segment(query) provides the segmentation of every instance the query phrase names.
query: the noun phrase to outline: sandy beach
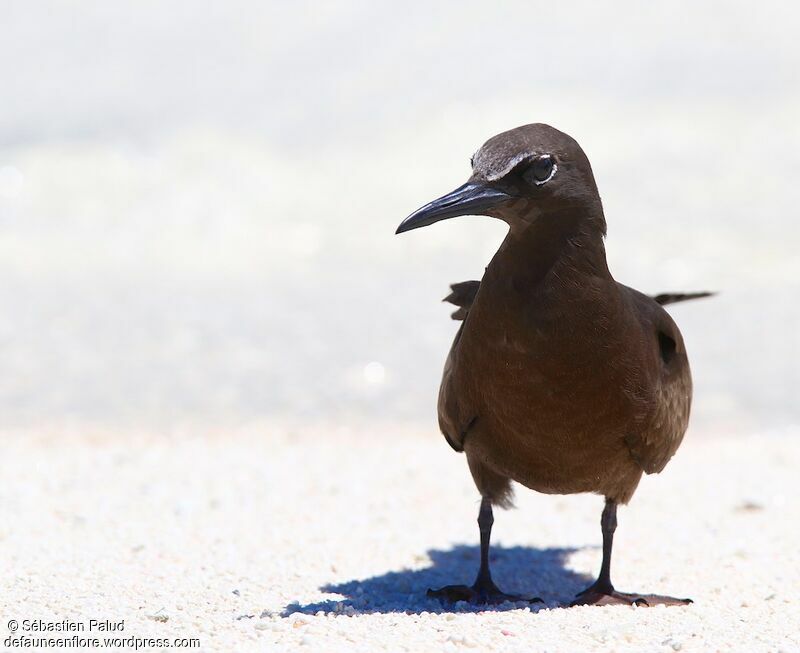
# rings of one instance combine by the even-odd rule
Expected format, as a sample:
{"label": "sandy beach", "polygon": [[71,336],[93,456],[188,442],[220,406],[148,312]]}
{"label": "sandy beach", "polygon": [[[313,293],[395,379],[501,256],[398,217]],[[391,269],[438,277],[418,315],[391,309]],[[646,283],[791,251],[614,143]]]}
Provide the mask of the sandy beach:
{"label": "sandy beach", "polygon": [[[493,650],[514,651],[800,651],[800,613],[796,605],[800,576],[800,506],[796,500],[800,445],[796,433],[731,438],[691,436],[663,475],[645,478],[631,505],[621,511],[615,551],[615,582],[620,589],[670,593],[695,599],[689,608],[561,607],[591,581],[600,563],[599,496],[542,496],[518,487],[516,509],[496,514],[493,559],[496,581],[508,591],[541,595],[544,605],[507,605],[488,609],[459,604],[447,607],[425,597],[426,588],[452,582],[471,582],[478,561],[477,498],[462,457],[453,453],[435,434],[404,430],[344,432],[331,427],[301,430],[260,424],[234,433],[128,435],[5,433],[0,475],[2,589],[0,605],[4,620],[124,621],[125,637],[197,638],[202,650],[419,651]],[[17,636],[37,636],[19,629]]]}

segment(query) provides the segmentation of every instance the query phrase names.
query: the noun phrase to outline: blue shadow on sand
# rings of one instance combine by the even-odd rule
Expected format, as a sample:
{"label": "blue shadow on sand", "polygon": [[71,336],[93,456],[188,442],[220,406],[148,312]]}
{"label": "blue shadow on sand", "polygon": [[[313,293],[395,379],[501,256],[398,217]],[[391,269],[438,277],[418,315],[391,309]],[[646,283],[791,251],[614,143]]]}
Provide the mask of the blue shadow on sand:
{"label": "blue shadow on sand", "polygon": [[[512,604],[472,606],[464,603],[450,604],[426,597],[427,588],[436,588],[449,584],[472,584],[479,565],[479,546],[459,545],[447,550],[428,550],[431,566],[414,570],[393,571],[369,578],[326,585],[320,588],[324,592],[343,596],[309,604],[292,603],[283,608],[282,617],[295,613],[314,614],[321,612],[328,614],[379,613],[404,613],[408,614],[485,611],[502,611],[520,608],[521,603]],[[545,548],[492,546],[490,557],[493,579],[503,591],[519,595],[540,597],[545,603],[530,604],[531,611],[568,604],[577,593],[593,582],[594,578],[569,570],[566,566],[568,557],[578,549],[570,548]]]}

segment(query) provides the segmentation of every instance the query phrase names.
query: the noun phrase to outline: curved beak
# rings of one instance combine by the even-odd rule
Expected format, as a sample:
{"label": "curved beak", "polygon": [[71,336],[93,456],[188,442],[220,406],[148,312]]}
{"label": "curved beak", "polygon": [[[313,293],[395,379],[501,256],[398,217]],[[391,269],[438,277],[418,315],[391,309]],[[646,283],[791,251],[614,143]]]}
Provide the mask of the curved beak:
{"label": "curved beak", "polygon": [[404,233],[413,229],[430,225],[441,220],[464,215],[479,215],[511,198],[507,193],[480,183],[468,182],[450,193],[435,200],[418,209],[406,218],[396,230],[396,234]]}

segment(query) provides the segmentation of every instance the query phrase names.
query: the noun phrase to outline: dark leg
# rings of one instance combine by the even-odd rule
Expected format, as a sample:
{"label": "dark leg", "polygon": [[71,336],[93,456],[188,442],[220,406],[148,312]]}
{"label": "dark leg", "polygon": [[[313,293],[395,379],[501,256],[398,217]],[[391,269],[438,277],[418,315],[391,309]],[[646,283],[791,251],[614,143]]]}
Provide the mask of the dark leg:
{"label": "dark leg", "polygon": [[428,597],[444,599],[454,602],[459,601],[467,601],[474,604],[500,604],[507,601],[512,602],[524,601],[529,602],[541,602],[541,599],[517,596],[503,593],[493,582],[490,571],[489,554],[491,531],[494,520],[491,503],[488,498],[483,497],[478,518],[481,543],[481,557],[480,566],[476,580],[472,586],[460,585],[449,585],[436,590],[429,589],[427,593]]}
{"label": "dark leg", "polygon": [[572,605],[609,605],[622,604],[627,605],[636,604],[642,606],[652,606],[660,604],[671,605],[686,605],[693,602],[689,599],[679,599],[667,596],[643,594],[629,594],[616,591],[611,583],[610,569],[613,540],[613,536],[617,526],[617,520],[616,515],[617,503],[607,498],[601,518],[601,525],[603,536],[603,558],[600,573],[596,582],[578,594]]}

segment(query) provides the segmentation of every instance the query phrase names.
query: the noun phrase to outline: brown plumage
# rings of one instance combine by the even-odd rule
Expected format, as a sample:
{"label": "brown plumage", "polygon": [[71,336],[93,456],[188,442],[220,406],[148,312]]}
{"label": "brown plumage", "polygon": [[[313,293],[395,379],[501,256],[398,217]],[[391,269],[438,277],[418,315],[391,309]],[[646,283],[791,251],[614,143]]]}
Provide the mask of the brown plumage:
{"label": "brown plumage", "polygon": [[615,281],[608,270],[603,240],[607,226],[589,162],[576,140],[546,125],[534,123],[493,137],[473,156],[473,174],[465,185],[411,214],[398,228],[398,233],[464,214],[482,214],[507,221],[510,231],[480,280],[455,284],[446,300],[459,307],[452,317],[463,320],[445,365],[439,398],[439,425],[452,448],[465,452],[474,481],[483,499],[479,520],[483,556],[478,578],[473,586],[447,586],[431,595],[493,602],[509,599],[490,580],[488,557],[493,505],[510,506],[512,480],[542,493],[562,494],[592,492],[607,497],[603,517],[604,559],[599,580],[579,596],[577,603],[683,603],[687,601],[652,595],[624,594],[613,589],[609,572],[617,505],[629,502],[643,474],[662,471],[682,441],[688,423],[693,386],[681,332],[661,305],[708,294],[665,294],[652,298]]}

